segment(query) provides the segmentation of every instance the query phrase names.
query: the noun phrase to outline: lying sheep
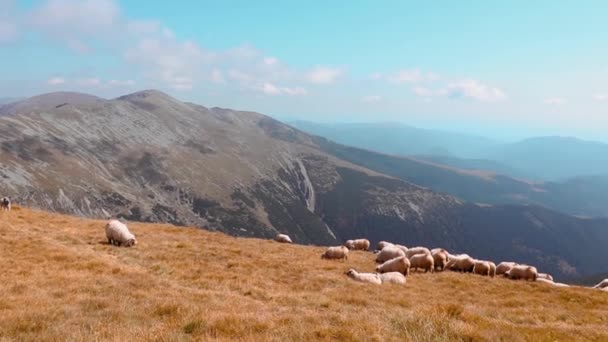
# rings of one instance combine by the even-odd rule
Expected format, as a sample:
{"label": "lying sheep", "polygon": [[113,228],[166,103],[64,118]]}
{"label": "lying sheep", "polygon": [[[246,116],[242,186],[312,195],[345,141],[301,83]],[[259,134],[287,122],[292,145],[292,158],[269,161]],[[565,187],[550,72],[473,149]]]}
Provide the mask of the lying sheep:
{"label": "lying sheep", "polygon": [[504,274],[507,278],[515,280],[521,279],[525,280],[529,280],[536,281],[538,272],[536,268],[532,266],[524,265],[516,265]]}
{"label": "lying sheep", "polygon": [[354,280],[365,283],[378,284],[382,284],[382,280],[379,274],[375,273],[360,273],[353,269],[350,269],[346,274],[348,275],[347,276]]}
{"label": "lying sheep", "polygon": [[553,282],[554,279],[553,278],[550,274],[544,273],[538,273],[537,278],[539,278],[540,280],[540,278],[549,280]]}
{"label": "lying sheep", "polygon": [[292,243],[292,241],[288,235],[283,234],[279,234],[275,237],[275,241],[282,243]]}
{"label": "lying sheep", "polygon": [[10,198],[6,197],[3,197],[0,201],[0,207],[2,211],[11,211],[11,203]]}
{"label": "lying sheep", "polygon": [[385,273],[379,274],[382,284],[388,283],[399,284],[405,284],[406,282],[406,278],[402,273],[398,272],[389,272]]}
{"label": "lying sheep", "polygon": [[384,248],[388,246],[392,246],[393,244],[389,242],[385,241],[380,241],[377,245],[377,250],[380,251]]}
{"label": "lying sheep", "polygon": [[119,246],[124,245],[125,247],[129,247],[137,244],[137,241],[134,235],[130,232],[125,224],[117,220],[110,220],[106,225],[106,235],[109,244],[111,244]]}
{"label": "lying sheep", "polygon": [[349,240],[343,245],[345,246],[350,250],[361,250],[365,251],[369,250],[370,245],[370,241],[366,239],[357,239],[355,240]]}
{"label": "lying sheep", "polygon": [[601,289],[608,288],[608,278],[605,279],[600,282],[601,283],[596,284],[593,288]]}
{"label": "lying sheep", "polygon": [[496,275],[503,275],[515,266],[518,265],[517,263],[513,262],[502,262],[497,266],[496,271]]}
{"label": "lying sheep", "polygon": [[434,262],[434,267],[435,269],[439,268],[439,270],[443,271],[449,259],[447,251],[443,249],[435,249],[431,251],[431,255],[433,256]]}
{"label": "lying sheep", "polygon": [[380,265],[376,266],[376,272],[380,273],[395,272],[399,272],[407,276],[410,272],[410,260],[403,256],[402,256],[389,260]]}
{"label": "lying sheep", "polygon": [[430,255],[431,253],[429,249],[425,247],[412,247],[414,248],[409,248],[406,253],[406,255],[408,258],[409,259],[413,256],[419,254],[428,254]]}
{"label": "lying sheep", "polygon": [[557,287],[569,287],[571,286],[567,284],[554,282],[553,285]]}
{"label": "lying sheep", "polygon": [[474,263],[473,269],[473,273],[476,274],[486,276],[490,276],[491,272],[491,268],[489,262],[481,260],[475,260]]}
{"label": "lying sheep", "polygon": [[349,251],[345,246],[335,246],[333,247],[328,247],[327,249],[321,256],[322,259],[340,259],[347,260]]}
{"label": "lying sheep", "polygon": [[496,264],[493,262],[490,261],[488,262],[490,266],[490,275],[493,279],[495,277],[496,273]]}
{"label": "lying sheep", "polygon": [[425,274],[428,271],[433,272],[434,270],[434,261],[432,255],[429,253],[425,254],[419,254],[413,255],[410,259],[409,257],[410,262],[410,266],[411,268],[416,270],[420,268],[425,270]]}
{"label": "lying sheep", "polygon": [[552,285],[554,285],[554,282],[551,280],[544,278],[537,277],[536,282]]}
{"label": "lying sheep", "polygon": [[465,254],[460,255],[450,255],[449,260],[445,266],[445,269],[461,272],[472,272],[474,265],[474,259],[469,256]]}
{"label": "lying sheep", "polygon": [[376,259],[376,263],[383,263],[387,261],[398,257],[405,256],[405,254],[402,250],[397,247],[393,245],[391,246],[387,246],[383,248],[377,256]]}

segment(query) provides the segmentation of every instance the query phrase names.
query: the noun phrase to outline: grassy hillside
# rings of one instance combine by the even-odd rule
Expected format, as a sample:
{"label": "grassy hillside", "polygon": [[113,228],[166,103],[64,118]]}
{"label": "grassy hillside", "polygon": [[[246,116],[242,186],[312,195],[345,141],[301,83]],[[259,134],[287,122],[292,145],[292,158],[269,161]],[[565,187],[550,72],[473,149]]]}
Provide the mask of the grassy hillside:
{"label": "grassy hillside", "polygon": [[37,340],[152,340],[216,339],[271,340],[403,340],[407,337],[413,340],[608,340],[608,293],[584,288],[557,288],[537,283],[519,282],[453,273],[413,274],[405,286],[376,286],[354,283],[343,274],[350,267],[363,271],[373,271],[373,254],[365,252],[353,253],[347,262],[321,260],[319,256],[323,248],[279,244],[266,240],[230,237],[223,234],[159,224],[130,224],[139,241],[135,248],[112,247],[106,243],[103,222],[18,208],[10,213],[0,213],[0,333],[0,339]]}

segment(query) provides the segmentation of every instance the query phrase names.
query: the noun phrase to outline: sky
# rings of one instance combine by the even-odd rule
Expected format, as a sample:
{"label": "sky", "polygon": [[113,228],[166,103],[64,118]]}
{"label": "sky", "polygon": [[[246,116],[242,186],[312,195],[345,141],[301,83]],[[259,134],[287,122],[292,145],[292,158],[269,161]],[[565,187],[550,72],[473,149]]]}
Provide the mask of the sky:
{"label": "sky", "polygon": [[355,1],[227,1],[53,0],[30,1],[0,0],[0,98],[25,97],[53,91],[79,91],[109,98],[144,89],[156,88],[180,99],[205,105],[257,111],[285,120],[303,120],[323,122],[399,122],[422,127],[465,132],[502,139],[516,139],[536,135],[565,135],[608,142],[608,2],[604,1]]}

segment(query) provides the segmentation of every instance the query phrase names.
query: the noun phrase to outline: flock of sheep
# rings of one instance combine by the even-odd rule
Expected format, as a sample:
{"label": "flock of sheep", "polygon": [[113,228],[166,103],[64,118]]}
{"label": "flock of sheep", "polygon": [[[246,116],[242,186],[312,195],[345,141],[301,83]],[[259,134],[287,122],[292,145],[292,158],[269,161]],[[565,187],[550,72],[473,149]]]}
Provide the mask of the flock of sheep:
{"label": "flock of sheep", "polygon": [[[554,281],[550,274],[538,272],[536,267],[512,262],[502,262],[497,265],[491,261],[475,259],[466,254],[451,254],[443,248],[437,248],[430,250],[425,247],[418,247],[408,248],[402,245],[381,241],[373,252],[376,256],[376,273],[362,273],[353,269],[347,270],[346,275],[356,281],[375,284],[391,283],[406,284],[406,277],[410,275],[410,271],[424,270],[424,273],[447,270],[461,272],[467,272],[490,277],[501,276],[515,280],[525,280],[541,282],[559,287],[569,287],[569,285]],[[347,260],[351,250],[370,251],[370,241],[366,239],[347,240],[342,246],[328,247],[321,257],[323,259],[330,259]],[[274,240],[284,243],[292,243],[291,239],[286,234],[278,234]],[[593,287],[608,292],[608,278]]]}

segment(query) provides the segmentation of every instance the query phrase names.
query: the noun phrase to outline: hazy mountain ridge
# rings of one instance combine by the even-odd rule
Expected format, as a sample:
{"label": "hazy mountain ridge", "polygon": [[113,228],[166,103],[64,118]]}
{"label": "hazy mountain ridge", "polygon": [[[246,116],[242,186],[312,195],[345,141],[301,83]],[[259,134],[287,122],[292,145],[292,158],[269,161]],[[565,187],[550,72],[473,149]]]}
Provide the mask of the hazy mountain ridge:
{"label": "hazy mountain ridge", "polygon": [[[534,264],[558,276],[606,272],[604,261],[608,254],[603,248],[608,242],[608,231],[604,220],[582,220],[534,207],[486,207],[466,203],[456,197],[428,190],[416,182],[407,182],[370,162],[401,163],[404,159],[346,147],[309,135],[261,114],[206,107],[181,102],[157,91],[143,91],[111,100],[96,101],[73,105],[58,95],[53,101],[67,104],[40,110],[23,105],[24,111],[0,118],[0,193],[12,195],[17,202],[45,209],[93,217],[121,214],[128,219],[198,226],[242,236],[272,237],[278,232],[289,233],[297,243],[334,244],[355,236],[366,236],[373,240],[388,239],[410,245],[444,246],[454,250],[492,259],[506,258]],[[574,244],[587,239],[591,247],[584,251],[574,248]],[[486,240],[489,230],[505,239],[498,241]],[[568,248],[555,249],[544,240]],[[588,253],[595,253],[592,262],[586,260]]]}

